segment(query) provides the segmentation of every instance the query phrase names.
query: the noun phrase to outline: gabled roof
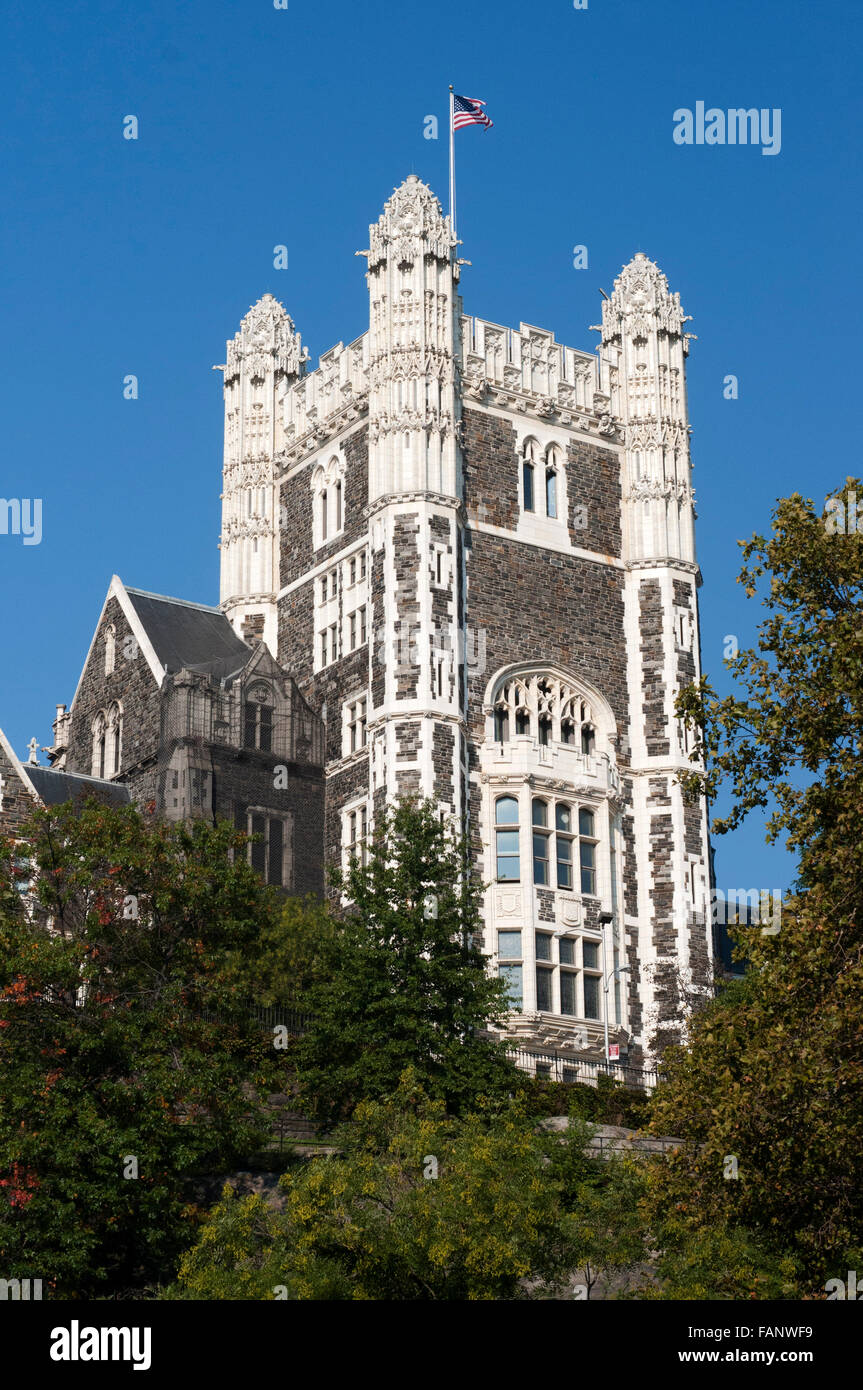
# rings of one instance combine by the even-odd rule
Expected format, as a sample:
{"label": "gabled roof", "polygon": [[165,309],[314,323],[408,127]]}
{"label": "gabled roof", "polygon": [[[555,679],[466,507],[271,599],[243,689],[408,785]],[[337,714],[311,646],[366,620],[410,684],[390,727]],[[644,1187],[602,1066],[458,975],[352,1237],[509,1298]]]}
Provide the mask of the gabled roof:
{"label": "gabled roof", "polygon": [[91,796],[110,805],[121,805],[130,804],[131,799],[128,787],[123,784],[74,773],[65,772],[30,763],[21,765],[25,776],[42,803],[47,806],[58,805],[70,800],[75,801]]}
{"label": "gabled roof", "polygon": [[206,672],[221,680],[237,673],[248,663],[252,649],[236,635],[227,618],[219,609],[126,587],[118,576],[113,575],[87,654],[72,703],[73,708],[109,603],[115,597],[128,622],[156,684],[160,687],[165,675],[185,668]]}
{"label": "gabled roof", "polygon": [[251,648],[237,636],[225,615],[218,609],[154,594],[126,587],[126,593],[148,637],[153,650],[164,671],[170,673],[186,668],[209,673],[221,678],[242,669],[251,657]]}

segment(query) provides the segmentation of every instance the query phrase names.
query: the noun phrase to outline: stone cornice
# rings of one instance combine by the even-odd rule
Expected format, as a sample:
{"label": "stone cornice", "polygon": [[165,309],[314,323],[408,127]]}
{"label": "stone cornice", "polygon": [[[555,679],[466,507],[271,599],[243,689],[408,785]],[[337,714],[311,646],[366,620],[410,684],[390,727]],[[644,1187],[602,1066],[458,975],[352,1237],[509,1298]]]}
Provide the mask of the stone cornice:
{"label": "stone cornice", "polygon": [[406,503],[424,503],[441,506],[455,512],[458,518],[463,524],[467,524],[467,514],[463,503],[457,498],[435,492],[422,490],[410,492],[386,494],[365,505],[362,516],[369,520],[390,505]]}
{"label": "stone cornice", "polygon": [[285,447],[275,460],[276,465],[285,469],[313,454],[335,436],[341,433],[350,425],[361,418],[368,410],[368,390],[350,398],[347,403],[338,410],[317,421],[298,440],[289,440]]}

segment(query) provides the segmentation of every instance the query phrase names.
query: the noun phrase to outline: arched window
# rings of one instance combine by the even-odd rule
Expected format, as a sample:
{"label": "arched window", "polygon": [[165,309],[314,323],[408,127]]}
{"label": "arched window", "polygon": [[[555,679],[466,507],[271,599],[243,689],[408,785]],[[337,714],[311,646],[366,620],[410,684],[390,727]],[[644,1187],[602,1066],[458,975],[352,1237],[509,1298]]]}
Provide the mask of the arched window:
{"label": "arched window", "polygon": [[321,546],[342,531],[344,523],[344,507],[343,503],[344,489],[345,463],[339,456],[333,455],[327,462],[316,467],[311,480],[314,504],[314,547]]}
{"label": "arched window", "polygon": [[92,776],[100,778],[105,778],[106,754],[106,721],[104,712],[100,710],[94,718],[91,728],[92,734]]}
{"label": "arched window", "polygon": [[549,886],[549,857],[550,835],[548,824],[548,803],[536,797],[532,803],[533,850],[534,884]]}
{"label": "arched window", "polygon": [[515,797],[506,796],[497,798],[495,806],[496,876],[499,881],[518,881],[520,876],[519,829],[519,813],[518,802]]}
{"label": "arched window", "polygon": [[494,719],[494,738],[499,744],[514,736],[534,736],[542,747],[558,742],[582,757],[595,757],[599,743],[598,729],[591,703],[564,678],[553,673],[539,670],[529,673],[505,677],[489,691]]}
{"label": "arched window", "polygon": [[508,741],[509,735],[509,714],[506,705],[497,705],[494,712],[495,741],[499,743],[504,743]]}
{"label": "arched window", "polygon": [[556,519],[558,515],[558,476],[560,469],[560,453],[556,446],[551,445],[546,452],[545,486],[546,496],[546,513],[549,518]]}
{"label": "arched window", "polygon": [[106,631],[105,638],[105,676],[110,674],[115,670],[116,648],[116,630],[114,624],[110,624]]}

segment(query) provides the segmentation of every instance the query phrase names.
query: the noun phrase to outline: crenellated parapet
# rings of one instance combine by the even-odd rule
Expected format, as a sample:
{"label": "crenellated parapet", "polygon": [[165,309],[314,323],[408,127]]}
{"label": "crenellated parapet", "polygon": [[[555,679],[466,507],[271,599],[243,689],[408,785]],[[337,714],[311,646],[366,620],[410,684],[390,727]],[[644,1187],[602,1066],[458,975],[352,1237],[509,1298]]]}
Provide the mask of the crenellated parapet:
{"label": "crenellated parapet", "polygon": [[591,352],[574,349],[557,342],[553,333],[521,322],[517,330],[465,315],[461,321],[461,376],[465,397],[484,404],[616,438],[617,388],[603,373],[603,363]]}

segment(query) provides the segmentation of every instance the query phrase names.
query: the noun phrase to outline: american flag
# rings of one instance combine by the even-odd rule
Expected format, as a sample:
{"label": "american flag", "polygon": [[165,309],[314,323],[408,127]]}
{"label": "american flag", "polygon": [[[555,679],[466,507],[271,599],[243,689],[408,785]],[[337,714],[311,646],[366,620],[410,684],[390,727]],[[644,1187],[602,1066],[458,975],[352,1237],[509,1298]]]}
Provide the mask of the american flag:
{"label": "american flag", "polygon": [[477,124],[489,128],[494,124],[482,109],[487,104],[483,101],[453,94],[453,131],[471,124]]}

